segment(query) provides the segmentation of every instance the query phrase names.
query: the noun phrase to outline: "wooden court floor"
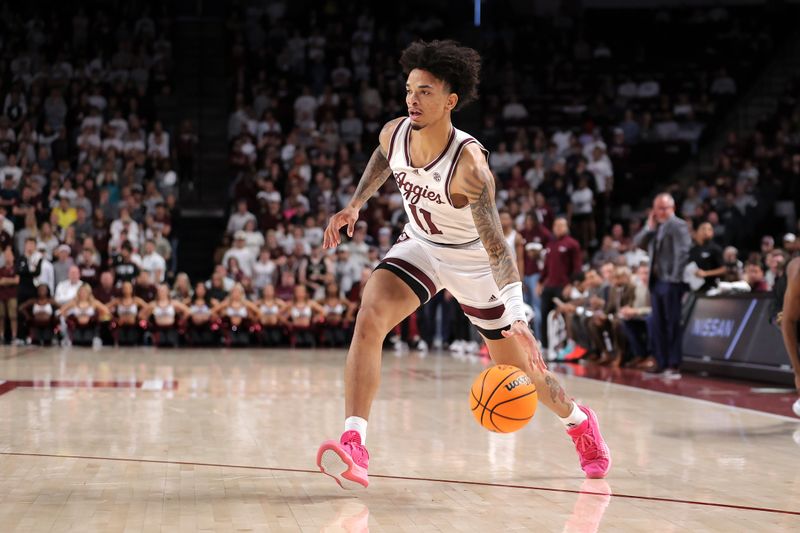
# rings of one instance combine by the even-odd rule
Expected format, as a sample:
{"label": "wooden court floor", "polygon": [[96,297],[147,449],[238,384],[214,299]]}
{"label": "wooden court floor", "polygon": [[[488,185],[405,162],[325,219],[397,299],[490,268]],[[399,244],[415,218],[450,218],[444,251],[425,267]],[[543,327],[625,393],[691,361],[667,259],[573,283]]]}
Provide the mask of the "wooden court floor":
{"label": "wooden court floor", "polygon": [[442,354],[384,354],[383,381],[369,424],[371,488],[361,492],[345,492],[315,469],[317,444],[342,432],[344,351],[239,350],[49,349],[6,347],[0,353],[0,532],[342,531],[353,532],[502,531],[571,532],[800,531],[800,420],[600,381],[564,376],[568,392],[597,411],[615,463],[607,480],[584,480],[573,446],[556,418],[542,407],[528,427],[513,435],[490,434],[473,422],[468,405],[468,387],[483,365],[479,360]]}

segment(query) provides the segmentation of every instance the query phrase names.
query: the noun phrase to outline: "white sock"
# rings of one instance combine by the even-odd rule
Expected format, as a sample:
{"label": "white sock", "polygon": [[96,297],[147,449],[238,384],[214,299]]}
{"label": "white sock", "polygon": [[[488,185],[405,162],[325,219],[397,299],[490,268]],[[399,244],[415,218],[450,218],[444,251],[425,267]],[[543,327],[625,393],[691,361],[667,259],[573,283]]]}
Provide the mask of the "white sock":
{"label": "white sock", "polygon": [[345,419],[345,431],[356,431],[360,436],[361,444],[365,446],[367,427],[368,421],[360,417],[352,416]]}
{"label": "white sock", "polygon": [[571,429],[578,426],[582,423],[588,418],[586,414],[578,407],[577,403],[573,401],[572,404],[572,410],[570,414],[566,417],[560,419],[567,429]]}

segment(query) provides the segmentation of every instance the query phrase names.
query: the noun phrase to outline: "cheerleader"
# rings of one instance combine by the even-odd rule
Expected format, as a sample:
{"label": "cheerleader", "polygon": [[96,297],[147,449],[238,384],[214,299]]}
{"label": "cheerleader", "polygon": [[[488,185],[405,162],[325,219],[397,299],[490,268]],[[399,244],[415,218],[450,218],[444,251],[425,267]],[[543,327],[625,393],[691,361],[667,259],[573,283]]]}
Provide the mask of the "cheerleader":
{"label": "cheerleader", "polygon": [[218,324],[213,323],[207,288],[204,283],[200,282],[196,284],[193,296],[190,300],[189,305],[189,316],[187,322],[187,339],[191,345],[195,346],[199,345],[204,346],[215,344],[216,333],[219,329]]}
{"label": "cheerleader", "polygon": [[288,304],[275,296],[275,290],[273,284],[267,284],[262,291],[262,297],[257,303],[259,314],[260,338],[263,345],[270,346],[276,346],[281,345],[284,341],[284,330],[281,318],[284,314]]}
{"label": "cheerleader", "polygon": [[118,298],[114,298],[108,305],[113,314],[112,327],[115,343],[120,346],[130,346],[140,344],[142,339],[142,323],[140,323],[142,312],[147,305],[144,300],[135,296],[132,282],[126,281],[122,283],[121,294]]}
{"label": "cheerleader", "polygon": [[20,307],[19,312],[25,317],[26,321],[29,325],[29,339],[34,343],[46,346],[50,346],[57,331],[58,322],[56,312],[59,306],[51,297],[49,288],[45,283],[37,287],[37,293],[36,297],[29,300]]}
{"label": "cheerleader", "polygon": [[72,344],[80,346],[91,346],[98,333],[98,327],[101,320],[107,320],[111,315],[109,309],[99,301],[95,299],[88,284],[83,283],[78,290],[76,298],[59,309],[57,314],[66,318],[68,332],[67,345]]}
{"label": "cheerleader", "polygon": [[303,285],[295,285],[293,292],[293,297],[288,306],[288,312],[284,316],[284,323],[288,328],[290,336],[290,345],[293,347],[300,346],[313,347],[316,345],[315,326],[324,321],[324,309],[316,302],[308,298],[307,288]]}
{"label": "cheerleader", "polygon": [[331,281],[325,285],[325,297],[319,302],[323,309],[325,320],[324,325],[321,329],[320,339],[321,345],[334,346],[344,346],[346,342],[352,323],[354,312],[352,304],[342,297],[337,283]]}
{"label": "cheerleader", "polygon": [[171,298],[168,286],[160,283],[157,288],[155,300],[143,309],[142,320],[149,321],[148,326],[152,328],[155,345],[177,347],[179,344],[181,317],[189,317],[190,309],[182,303]]}
{"label": "cheerleader", "polygon": [[211,314],[218,319],[228,347],[232,345],[243,346],[249,345],[250,339],[250,327],[257,322],[259,311],[256,305],[246,299],[244,287],[238,282],[232,289],[228,297],[211,310]]}

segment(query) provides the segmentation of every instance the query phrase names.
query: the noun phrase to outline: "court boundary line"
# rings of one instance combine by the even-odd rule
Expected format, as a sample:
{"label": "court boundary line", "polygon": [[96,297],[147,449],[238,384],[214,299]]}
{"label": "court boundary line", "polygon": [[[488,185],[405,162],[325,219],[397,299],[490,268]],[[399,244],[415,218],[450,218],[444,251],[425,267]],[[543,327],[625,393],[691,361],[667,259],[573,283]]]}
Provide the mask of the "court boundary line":
{"label": "court boundary line", "polygon": [[[609,493],[583,490],[525,485],[483,482],[467,480],[459,480],[380,474],[370,474],[373,478],[393,480],[418,481],[447,484],[455,484],[534,491],[573,494],[584,494],[617,498],[667,503],[672,503],[748,511],[764,512],[768,513],[800,516],[800,511],[750,506],[724,503],[619,493]],[[10,456],[90,460],[188,466],[257,470],[261,471],[318,474],[323,474],[318,470],[295,468],[275,467],[182,461],[161,459],[144,459],[117,457],[73,455],[69,454],[54,454],[2,451],[0,456]]]}
{"label": "court boundary line", "polygon": [[653,394],[701,402],[709,405],[734,410],[746,411],[751,413],[780,419],[800,424],[800,418],[783,415],[766,411],[762,411],[748,407],[744,407],[716,402],[711,400],[661,391],[651,389],[632,385],[597,379],[589,377],[566,374],[559,372],[554,372],[558,376],[566,376],[591,382],[599,383],[632,389],[638,391],[642,391]]}

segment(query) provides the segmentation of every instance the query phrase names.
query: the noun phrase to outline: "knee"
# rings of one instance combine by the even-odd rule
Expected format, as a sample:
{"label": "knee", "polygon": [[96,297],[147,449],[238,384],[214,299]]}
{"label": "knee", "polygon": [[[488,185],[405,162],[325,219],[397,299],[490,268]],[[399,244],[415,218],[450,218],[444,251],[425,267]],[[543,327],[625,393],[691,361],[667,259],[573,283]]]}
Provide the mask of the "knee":
{"label": "knee", "polygon": [[378,306],[369,305],[361,308],[357,314],[355,332],[354,336],[362,339],[368,337],[374,336],[382,340],[385,335],[389,333],[394,324],[389,324],[387,313]]}

